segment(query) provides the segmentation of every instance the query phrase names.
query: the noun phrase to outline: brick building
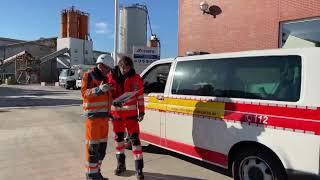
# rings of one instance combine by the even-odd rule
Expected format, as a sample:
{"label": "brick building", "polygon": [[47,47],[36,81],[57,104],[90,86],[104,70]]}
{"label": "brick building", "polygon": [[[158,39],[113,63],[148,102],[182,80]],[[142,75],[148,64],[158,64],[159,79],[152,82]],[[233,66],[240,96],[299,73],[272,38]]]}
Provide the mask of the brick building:
{"label": "brick building", "polygon": [[277,48],[285,46],[289,47],[310,46],[319,46],[320,36],[320,0],[207,0],[209,7],[212,7],[215,17],[200,10],[200,4],[204,0],[179,0],[179,13],[178,52],[180,56],[184,56],[189,51],[204,51],[212,53],[262,49],[268,49]]}

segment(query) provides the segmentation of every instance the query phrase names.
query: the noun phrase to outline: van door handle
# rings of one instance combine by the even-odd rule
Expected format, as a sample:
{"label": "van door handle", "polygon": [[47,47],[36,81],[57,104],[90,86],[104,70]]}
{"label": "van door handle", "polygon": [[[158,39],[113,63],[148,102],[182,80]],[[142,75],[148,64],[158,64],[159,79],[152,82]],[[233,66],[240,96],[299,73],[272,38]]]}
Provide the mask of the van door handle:
{"label": "van door handle", "polygon": [[157,97],[157,100],[162,100],[160,101],[164,100],[164,96],[162,95],[157,95],[156,99]]}

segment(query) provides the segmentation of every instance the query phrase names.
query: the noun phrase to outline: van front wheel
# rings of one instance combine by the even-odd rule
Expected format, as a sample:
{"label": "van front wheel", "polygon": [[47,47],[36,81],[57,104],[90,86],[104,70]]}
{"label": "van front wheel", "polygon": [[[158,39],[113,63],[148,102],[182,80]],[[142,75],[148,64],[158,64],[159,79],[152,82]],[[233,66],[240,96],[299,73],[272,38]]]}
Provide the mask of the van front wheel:
{"label": "van front wheel", "polygon": [[235,160],[232,165],[232,170],[233,176],[235,180],[272,180],[286,180],[286,174],[284,169],[278,159],[271,153],[269,151],[257,148],[250,148],[246,149],[243,149],[237,156]]}

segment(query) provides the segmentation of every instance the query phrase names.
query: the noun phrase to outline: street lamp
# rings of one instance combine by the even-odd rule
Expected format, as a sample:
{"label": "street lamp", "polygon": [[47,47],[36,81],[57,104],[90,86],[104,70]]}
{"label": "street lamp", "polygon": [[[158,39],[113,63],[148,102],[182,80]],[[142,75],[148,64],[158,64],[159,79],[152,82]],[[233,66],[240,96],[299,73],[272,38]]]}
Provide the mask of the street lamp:
{"label": "street lamp", "polygon": [[213,5],[209,5],[206,1],[202,1],[200,4],[200,10],[204,13],[202,14],[207,14],[212,15],[215,19],[216,17],[216,16],[221,14],[222,12],[221,8],[219,6]]}
{"label": "street lamp", "polygon": [[113,54],[114,62],[115,67],[118,63],[117,56],[118,58],[118,40],[119,38],[118,31],[119,17],[118,19],[119,12],[118,14],[119,9],[118,0],[114,0],[114,6],[115,4],[114,9],[115,14],[114,17],[114,50]]}
{"label": "street lamp", "polygon": [[206,1],[202,1],[200,4],[200,10],[203,11],[203,15],[204,14],[207,13],[205,14],[210,14],[209,9],[209,5]]}

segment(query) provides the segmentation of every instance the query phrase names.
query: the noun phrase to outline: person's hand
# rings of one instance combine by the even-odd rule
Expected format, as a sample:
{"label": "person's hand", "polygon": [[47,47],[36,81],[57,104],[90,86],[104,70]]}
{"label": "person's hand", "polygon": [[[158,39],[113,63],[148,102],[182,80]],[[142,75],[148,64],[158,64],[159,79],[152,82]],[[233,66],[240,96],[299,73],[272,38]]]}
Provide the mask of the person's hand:
{"label": "person's hand", "polygon": [[138,122],[141,122],[144,118],[144,114],[139,114],[137,118]]}
{"label": "person's hand", "polygon": [[102,82],[101,83],[99,87],[99,88],[102,92],[106,92],[112,87],[110,85]]}

